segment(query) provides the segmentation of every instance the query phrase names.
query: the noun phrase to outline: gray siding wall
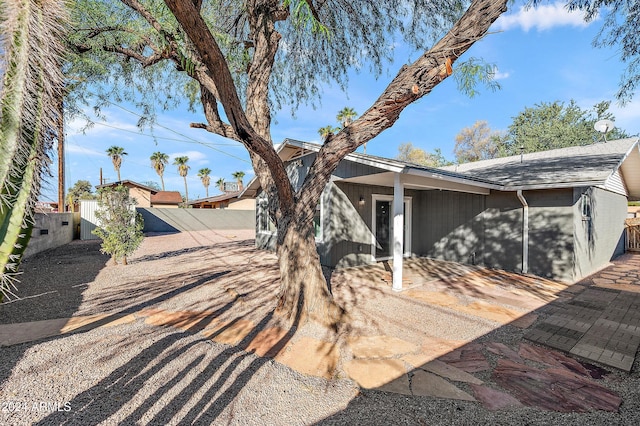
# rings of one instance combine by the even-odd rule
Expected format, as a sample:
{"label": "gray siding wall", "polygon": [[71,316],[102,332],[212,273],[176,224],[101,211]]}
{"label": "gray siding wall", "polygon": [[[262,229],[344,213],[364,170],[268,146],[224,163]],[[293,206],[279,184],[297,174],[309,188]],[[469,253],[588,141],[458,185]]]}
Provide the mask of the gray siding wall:
{"label": "gray siding wall", "polygon": [[[372,194],[393,195],[393,189],[386,187],[370,186],[336,182],[335,184],[331,184],[327,191],[326,214],[323,219],[324,231],[323,241],[319,251],[322,263],[329,266],[346,267],[372,263],[372,246],[373,236],[371,231],[372,223]],[[358,204],[361,196],[364,200],[364,205]]]}
{"label": "gray siding wall", "polygon": [[562,190],[525,191],[524,194],[530,206],[529,211],[529,272],[541,276],[572,282],[574,279],[573,275],[574,255],[573,228],[573,189],[564,189]]}
{"label": "gray siding wall", "polygon": [[[575,267],[574,274],[576,280],[591,274],[605,265],[612,259],[624,252],[624,243],[623,236],[627,205],[627,197],[598,188],[593,187],[589,188],[575,188],[573,198],[575,253]],[[582,194],[588,195],[590,218],[582,216]]]}
{"label": "gray siding wall", "polygon": [[[569,281],[573,280],[573,226],[572,189],[562,190],[524,191],[523,195],[529,206],[529,243],[528,272],[536,275]],[[486,266],[514,271],[522,271],[523,211],[523,207],[515,192],[492,192],[487,198],[487,209],[484,214],[485,236],[486,240],[484,262]]]}
{"label": "gray siding wall", "polygon": [[405,191],[412,194],[413,215],[412,219],[412,252],[419,256],[426,256],[438,259],[473,264],[479,264],[483,262],[485,240],[482,216],[486,206],[486,196],[475,194],[462,193],[447,191],[431,190],[429,191]]}
{"label": "gray siding wall", "polygon": [[40,252],[60,246],[69,243],[73,240],[74,230],[73,213],[35,213],[35,222],[31,238],[25,251],[24,257],[31,256]]}

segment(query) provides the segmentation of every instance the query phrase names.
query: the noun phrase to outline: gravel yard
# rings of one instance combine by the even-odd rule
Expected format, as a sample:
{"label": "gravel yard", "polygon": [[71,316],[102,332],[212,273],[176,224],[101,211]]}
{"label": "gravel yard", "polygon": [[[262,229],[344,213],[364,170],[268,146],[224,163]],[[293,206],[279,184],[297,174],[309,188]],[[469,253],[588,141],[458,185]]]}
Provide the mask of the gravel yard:
{"label": "gravel yard", "polygon": [[[0,348],[0,425],[42,424],[274,424],[377,424],[472,425],[483,424],[552,425],[640,425],[640,383],[638,359],[629,374],[610,369],[598,383],[623,398],[618,412],[561,413],[527,406],[490,410],[478,402],[399,394],[380,390],[362,389],[343,372],[352,355],[347,349],[339,353],[336,370],[331,378],[315,377],[301,373],[248,345],[261,331],[286,329],[275,345],[284,353],[289,344],[319,338],[336,346],[343,345],[344,335],[336,335],[314,324],[298,324],[292,329],[271,314],[279,284],[275,255],[254,250],[252,231],[212,231],[149,236],[127,266],[113,265],[100,253],[97,242],[76,242],[26,259],[20,290],[21,299],[0,305],[0,325],[105,314],[112,323],[86,327],[56,337]],[[513,348],[522,341],[523,330],[512,326],[497,326],[492,319],[480,320],[463,312],[455,315],[440,306],[428,306],[378,288],[358,284],[362,277],[349,271],[334,274],[334,297],[354,315],[350,330],[357,335],[386,335],[425,346],[445,338],[463,342],[499,342]],[[244,323],[252,325],[234,344],[219,343],[228,331]],[[488,387],[496,387],[489,371],[475,373]],[[178,315],[157,325],[157,314],[170,312]],[[467,383],[457,385],[466,392],[473,392]],[[487,353],[490,364],[495,365],[497,357]]]}

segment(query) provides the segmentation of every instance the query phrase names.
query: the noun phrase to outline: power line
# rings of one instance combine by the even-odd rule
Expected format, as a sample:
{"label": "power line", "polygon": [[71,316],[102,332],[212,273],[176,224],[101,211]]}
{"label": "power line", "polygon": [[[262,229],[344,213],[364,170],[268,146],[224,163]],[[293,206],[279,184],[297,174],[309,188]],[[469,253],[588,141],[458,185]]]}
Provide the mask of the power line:
{"label": "power line", "polygon": [[[200,141],[189,136],[176,131],[159,123],[154,123],[154,126],[164,129],[181,137],[188,140],[182,140],[182,142],[187,143],[194,143],[199,144],[221,153],[228,156],[244,162],[251,164],[251,162],[245,159],[216,148],[207,143]],[[145,118],[144,116],[134,111],[132,111],[118,104],[107,99],[104,99],[105,102],[139,118]],[[91,92],[90,95],[99,96]],[[130,132],[130,130],[125,130]]]}

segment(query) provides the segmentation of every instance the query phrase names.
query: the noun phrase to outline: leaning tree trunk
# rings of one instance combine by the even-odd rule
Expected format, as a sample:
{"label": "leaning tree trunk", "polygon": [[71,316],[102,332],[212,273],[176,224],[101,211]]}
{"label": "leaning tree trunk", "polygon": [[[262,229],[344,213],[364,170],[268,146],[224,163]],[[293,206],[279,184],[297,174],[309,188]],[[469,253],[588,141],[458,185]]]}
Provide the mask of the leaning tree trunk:
{"label": "leaning tree trunk", "polygon": [[[280,274],[280,290],[277,310],[290,319],[297,317],[311,319],[335,328],[342,321],[345,314],[342,308],[335,304],[323,273],[312,229],[312,224],[308,222],[304,225],[297,222],[287,227],[284,236],[278,244],[276,250],[278,258]],[[286,221],[290,218],[282,218]]]}
{"label": "leaning tree trunk", "polygon": [[0,300],[14,288],[19,265],[30,237],[33,224],[34,205],[40,189],[41,176],[47,168],[48,156],[57,133],[58,105],[62,95],[63,81],[59,60],[62,50],[59,42],[64,36],[62,22],[65,15],[64,2],[60,0],[9,0],[2,3],[3,18],[0,24],[0,49],[6,57],[0,99]]}

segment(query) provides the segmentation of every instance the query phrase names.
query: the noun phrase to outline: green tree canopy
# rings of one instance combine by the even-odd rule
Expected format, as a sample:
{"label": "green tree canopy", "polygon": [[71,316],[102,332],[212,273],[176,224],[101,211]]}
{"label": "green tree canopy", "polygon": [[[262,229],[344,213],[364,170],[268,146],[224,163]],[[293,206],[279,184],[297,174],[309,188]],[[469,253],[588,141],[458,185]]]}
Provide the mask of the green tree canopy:
{"label": "green tree canopy", "polygon": [[[604,101],[597,104],[590,110],[582,110],[573,99],[568,104],[558,101],[550,103],[541,103],[527,108],[514,117],[500,150],[501,156],[520,154],[522,146],[525,152],[535,152],[571,146],[587,145],[596,142],[602,138],[602,134],[593,129],[595,122],[601,119],[615,119],[609,110],[610,102]],[[628,137],[624,130],[616,128],[607,134],[608,140]]]}
{"label": "green tree canopy", "polygon": [[85,180],[78,180],[68,191],[68,195],[71,205],[78,203],[79,200],[90,200],[95,199],[95,195],[93,192],[93,186],[89,181]]}

